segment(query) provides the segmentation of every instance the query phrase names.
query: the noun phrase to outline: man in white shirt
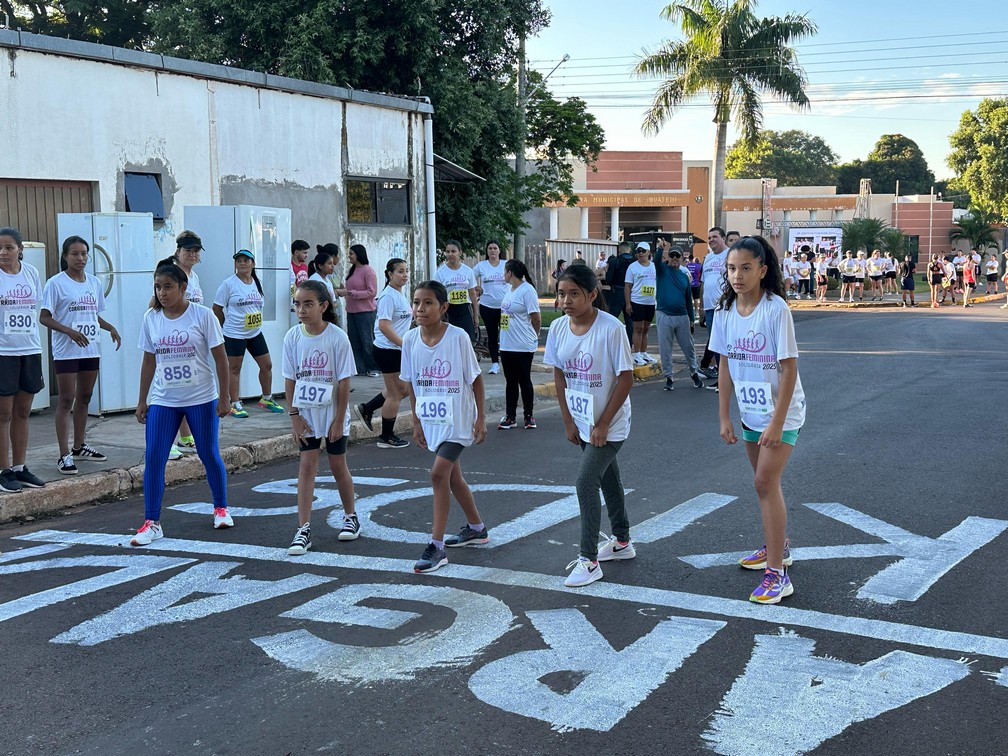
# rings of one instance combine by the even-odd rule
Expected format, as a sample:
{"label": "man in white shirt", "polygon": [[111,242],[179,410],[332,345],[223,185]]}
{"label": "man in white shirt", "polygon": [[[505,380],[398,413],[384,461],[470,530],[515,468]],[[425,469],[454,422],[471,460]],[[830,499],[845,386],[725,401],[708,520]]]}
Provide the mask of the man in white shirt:
{"label": "man in white shirt", "polygon": [[598,259],[595,264],[595,272],[600,281],[604,280],[607,268],[605,253],[600,250]]}
{"label": "man in white shirt", "polygon": [[955,293],[962,293],[963,270],[966,259],[966,255],[961,251],[958,250],[952,260],[955,269],[957,285],[955,287]]}
{"label": "man in white shirt", "polygon": [[[724,229],[716,226],[711,228],[708,235],[709,253],[704,257],[701,278],[701,296],[708,333],[713,324],[714,310],[723,292],[724,282],[724,273],[727,255],[727,247]],[[700,373],[710,379],[716,379],[718,374],[719,355],[710,351],[709,338],[700,366]],[[709,388],[717,389],[716,384]]]}

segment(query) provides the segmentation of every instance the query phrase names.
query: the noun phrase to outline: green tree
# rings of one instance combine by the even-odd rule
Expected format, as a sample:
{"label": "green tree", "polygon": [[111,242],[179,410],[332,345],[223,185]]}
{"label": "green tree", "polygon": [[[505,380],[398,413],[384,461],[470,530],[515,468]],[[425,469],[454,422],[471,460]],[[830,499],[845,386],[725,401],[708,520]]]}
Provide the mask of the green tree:
{"label": "green tree", "polygon": [[958,128],[950,135],[949,140],[952,149],[947,160],[948,165],[956,174],[956,180],[969,194],[976,207],[995,213],[999,219],[1008,219],[1008,98],[997,99],[985,98],[975,111],[965,111],[961,116]]}
{"label": "green tree", "polygon": [[982,252],[990,246],[997,247],[997,230],[1000,220],[997,214],[977,207],[971,207],[968,213],[961,216],[959,220],[954,223],[949,235],[951,241],[956,241],[961,239],[968,240],[972,249],[976,249]]}
{"label": "green tree", "polygon": [[861,251],[867,251],[878,248],[880,236],[887,225],[885,221],[875,218],[860,218],[840,223],[842,234],[842,245],[844,250]]}
{"label": "green tree", "polygon": [[831,185],[835,182],[837,156],[822,138],[800,130],[777,131],[761,130],[756,144],[748,144],[742,139],[731,146],[726,155],[725,174],[727,178],[776,178],[780,186]]}
{"label": "green tree", "polygon": [[900,194],[929,194],[936,180],[918,144],[902,134],[889,134],[881,136],[865,160],[856,160],[837,166],[837,191],[842,194],[858,193],[861,178],[871,178],[873,193],[895,193],[897,179],[899,183]]}
{"label": "green tree", "polygon": [[959,209],[967,209],[974,206],[970,193],[962,184],[960,180],[956,178],[945,180],[937,180],[934,185],[936,194],[941,195],[943,200],[950,201],[953,203],[953,207]]}
{"label": "green tree", "polygon": [[873,247],[878,249],[884,253],[891,253],[895,259],[900,260],[903,256],[909,252],[909,239],[899,228],[885,228],[878,234],[877,241],[877,246]]}
{"label": "green tree", "polygon": [[728,123],[734,116],[744,142],[755,144],[762,124],[762,94],[767,93],[801,108],[808,107],[809,101],[805,91],[806,77],[790,44],[814,34],[818,28],[806,15],[790,14],[783,17],[758,18],[754,13],[755,0],[686,0],[666,6],[661,13],[662,18],[679,24],[685,39],[665,41],[657,51],[644,57],[633,70],[639,76],[664,78],[644,119],[643,132],[655,135],[677,109],[696,96],[707,95],[713,104],[716,127],[713,198],[715,224],[721,225]]}
{"label": "green tree", "polygon": [[149,3],[138,0],[105,0],[99,4],[91,0],[63,0],[56,2],[15,2],[11,0],[0,0],[0,12],[5,13],[14,20],[13,26],[19,26],[29,32],[93,42],[122,47],[141,48],[147,44],[149,37],[147,13]]}

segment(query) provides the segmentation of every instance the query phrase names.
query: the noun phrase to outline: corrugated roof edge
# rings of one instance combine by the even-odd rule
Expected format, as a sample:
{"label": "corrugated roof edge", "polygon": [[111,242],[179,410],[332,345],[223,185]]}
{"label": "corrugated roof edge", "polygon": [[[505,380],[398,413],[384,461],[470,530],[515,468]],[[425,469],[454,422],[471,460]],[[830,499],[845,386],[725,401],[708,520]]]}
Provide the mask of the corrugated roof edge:
{"label": "corrugated roof edge", "polygon": [[395,95],[350,89],[230,67],[106,45],[41,35],[9,29],[0,29],[0,47],[85,59],[114,64],[137,67],[293,93],[427,114],[434,112],[427,98]]}

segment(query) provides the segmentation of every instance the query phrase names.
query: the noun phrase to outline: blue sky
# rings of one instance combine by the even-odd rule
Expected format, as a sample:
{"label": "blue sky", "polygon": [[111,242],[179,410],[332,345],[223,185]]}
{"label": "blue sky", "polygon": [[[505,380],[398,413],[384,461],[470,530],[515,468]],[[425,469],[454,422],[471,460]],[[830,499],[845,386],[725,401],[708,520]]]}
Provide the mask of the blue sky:
{"label": "blue sky", "polygon": [[[975,108],[983,96],[1008,96],[1008,20],[999,1],[977,0],[966,5],[928,0],[905,2],[855,0],[797,4],[783,0],[765,0],[756,7],[759,16],[805,13],[820,27],[817,35],[795,47],[808,76],[811,110],[799,112],[765,100],[764,127],[777,130],[799,128],[824,138],[843,161],[865,157],[883,133],[901,133],[918,142],[938,179],[952,176],[945,162],[949,150],[948,135],[956,128],[962,111]],[[680,150],[687,159],[710,159],[713,153],[714,129],[709,103],[701,99],[677,112],[657,137],[644,137],[639,123],[658,82],[633,77],[628,72],[644,51],[653,51],[664,40],[681,36],[677,26],[658,17],[666,2],[643,0],[545,0],[554,17],[549,27],[526,44],[530,66],[545,74],[567,53],[572,58],[551,76],[547,85],[557,97],[581,96],[605,129],[609,150]],[[730,143],[738,136],[730,129]]]}

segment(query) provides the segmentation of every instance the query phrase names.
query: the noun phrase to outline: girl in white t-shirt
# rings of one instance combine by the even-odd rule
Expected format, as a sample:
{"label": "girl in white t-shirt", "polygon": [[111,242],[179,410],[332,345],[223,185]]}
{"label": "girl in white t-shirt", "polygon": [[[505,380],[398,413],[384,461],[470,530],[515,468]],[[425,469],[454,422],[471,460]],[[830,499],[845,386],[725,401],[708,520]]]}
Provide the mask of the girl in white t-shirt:
{"label": "girl in white t-shirt", "polygon": [[990,253],[989,258],[984,267],[986,280],[985,290],[985,294],[992,294],[996,295],[998,292],[998,277],[999,265],[997,253]]}
{"label": "girl in white t-shirt", "polygon": [[537,425],[533,415],[534,389],[531,378],[531,365],[538,349],[541,320],[538,294],[531,282],[527,268],[523,262],[516,260],[508,260],[505,266],[505,279],[508,285],[508,291],[502,299],[500,322],[501,328],[501,354],[506,382],[506,412],[497,428],[503,430],[517,427],[516,417],[519,391],[522,399],[525,429],[535,429]]}
{"label": "girl in white t-shirt", "polygon": [[311,261],[309,261],[307,271],[309,276],[309,280],[313,280],[317,281],[325,286],[330,296],[330,301],[335,302],[337,298],[333,285],[330,278],[335,269],[336,261],[334,257],[328,252],[324,250],[319,250]]}
{"label": "girl in white t-shirt", "polygon": [[644,243],[640,243],[635,252],[636,260],[627,267],[624,289],[626,306],[625,315],[633,320],[633,350],[632,359],[635,365],[644,365],[656,362],[647,352],[648,333],[655,314],[656,302],[656,268],[649,258],[649,247]]}
{"label": "girl in white t-shirt", "polygon": [[23,240],[19,231],[11,227],[0,227],[0,414],[4,419],[0,424],[0,491],[16,492],[26,488],[40,488],[45,483],[25,467],[29,425],[28,420],[34,395],[44,387],[41,365],[41,346],[38,324],[38,306],[42,291],[38,271],[31,265],[23,261]]}
{"label": "girl in white t-shirt", "polygon": [[[435,452],[431,473],[433,493],[433,523],[431,540],[414,567],[416,573],[431,572],[448,563],[445,548],[486,544],[489,540],[488,528],[483,523],[471,491],[463,475],[459,459],[464,449],[474,443],[482,443],[486,435],[483,380],[468,333],[443,321],[449,308],[449,293],[439,281],[424,281],[417,285],[413,294],[413,315],[418,328],[409,331],[403,339],[400,378],[407,383],[413,410],[414,441],[418,446]],[[468,521],[458,534],[446,539],[445,534],[452,494],[462,509]]]}
{"label": "girl in white t-shirt", "polygon": [[473,269],[479,289],[479,313],[482,318],[487,331],[487,346],[491,361],[490,374],[499,374],[501,303],[509,288],[505,281],[505,263],[499,243],[495,241],[489,241],[485,248],[486,259],[478,263]]}
{"label": "girl in white t-shirt", "polygon": [[749,598],[756,603],[776,603],[794,591],[786,568],[792,563],[786,534],[787,514],[780,480],[805,418],[805,399],[797,367],[798,354],[793,321],[785,296],[781,275],[774,249],[760,235],[740,240],[730,249],[727,262],[728,285],[715,313],[711,339],[721,357],[719,392],[720,435],[729,446],[738,441],[730,416],[731,396],[735,396],[740,412],[746,452],[754,472],[763,523],[765,546],[739,561],[747,569],[765,569],[763,580]]}
{"label": "girl in white t-shirt", "polygon": [[333,301],[324,282],[309,279],[296,287],[294,303],[300,323],[289,330],[284,338],[282,367],[293,438],[300,451],[298,479],[298,526],[287,553],[294,556],[305,554],[312,546],[310,521],[321,445],[324,438],[330,468],[337,486],[343,507],[342,519],[331,523],[339,526],[338,541],[348,541],[358,538],[360,527],[354,505],[354,486],[346,461],[346,449],[351,423],[349,413],[350,378],[357,373],[349,338],[335,323]]}
{"label": "girl in white t-shirt", "polygon": [[412,326],[412,309],[409,301],[403,293],[403,289],[408,283],[409,275],[406,261],[400,258],[392,258],[387,262],[384,273],[386,284],[377,297],[377,311],[372,354],[384,380],[385,388],[367,402],[359,404],[357,408],[367,428],[373,431],[372,417],[376,411],[381,410],[381,432],[376,445],[380,448],[404,448],[409,446],[409,442],[395,434],[395,424],[401,402],[408,394],[408,386],[399,378],[403,339]]}
{"label": "girl in white t-shirt", "polygon": [[[86,272],[89,256],[89,243],[79,236],[71,236],[63,241],[60,261],[62,272],[47,281],[44,287],[39,322],[51,330],[53,364],[58,386],[58,401],[55,417],[55,423],[60,456],[56,466],[62,474],[77,474],[76,461],[106,461],[106,456],[84,442],[88,407],[99,370],[100,344],[100,330],[108,330],[117,350],[121,347],[121,340],[116,328],[99,315],[105,309],[103,288],[99,280]],[[71,412],[73,419],[73,449],[69,448],[68,440]]]}
{"label": "girl in white t-shirt", "polygon": [[[581,447],[583,452],[576,482],[576,488],[581,514],[580,554],[567,568],[572,570],[564,582],[567,587],[585,586],[603,577],[599,562],[635,558],[617,455],[629,434],[631,417],[629,393],[633,383],[633,365],[624,327],[611,315],[596,309],[597,279],[587,266],[572,266],[563,271],[558,281],[558,296],[564,315],[551,324],[546,344],[544,363],[553,367],[555,386],[568,441]],[[598,540],[601,517],[600,488],[605,499],[612,535],[601,547]]]}
{"label": "girl in white t-shirt", "polygon": [[248,418],[240,398],[240,375],[245,352],[249,351],[259,368],[258,376],[262,392],[258,407],[278,414],[285,409],[273,399],[271,390],[272,380],[272,363],[266,339],[261,331],[264,299],[262,286],[255,271],[255,261],[253,253],[245,248],[233,254],[236,274],[222,282],[214,298],[213,311],[222,326],[230,373],[229,396],[231,417]]}
{"label": "girl in white t-shirt", "polygon": [[435,272],[434,279],[444,285],[448,293],[448,305],[447,317],[449,323],[464,330],[470,337],[471,342],[476,342],[476,325],[479,316],[478,311],[479,298],[476,279],[473,269],[462,261],[461,243],[450,240],[444,247],[445,262]]}
{"label": "girl in white t-shirt", "polygon": [[228,415],[228,403],[218,401],[218,386],[227,387],[228,371],[223,339],[219,324],[211,311],[186,299],[187,277],[173,257],[159,262],[154,275],[155,304],[144,316],[138,347],[144,352],[140,375],[138,404],[135,412],[138,422],[145,425],[145,457],[143,481],[145,521],[131,541],[132,546],[147,545],[163,536],[160,517],[169,450],[184,416],[188,421],[213,495],[215,528],[231,528],[234,522],[227,511],[226,473],[219,451],[218,436],[219,418]]}
{"label": "girl in white t-shirt", "polygon": [[871,290],[872,296],[871,301],[882,300],[883,296],[883,289],[882,285],[885,272],[885,264],[880,252],[881,251],[876,249],[872,253],[871,257],[866,262],[867,270],[871,285]]}

